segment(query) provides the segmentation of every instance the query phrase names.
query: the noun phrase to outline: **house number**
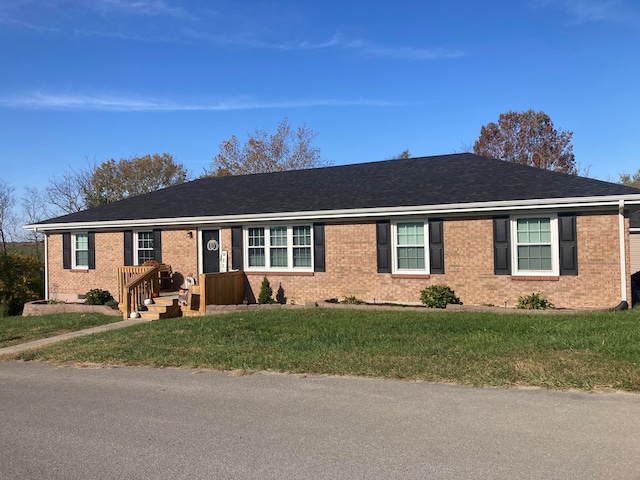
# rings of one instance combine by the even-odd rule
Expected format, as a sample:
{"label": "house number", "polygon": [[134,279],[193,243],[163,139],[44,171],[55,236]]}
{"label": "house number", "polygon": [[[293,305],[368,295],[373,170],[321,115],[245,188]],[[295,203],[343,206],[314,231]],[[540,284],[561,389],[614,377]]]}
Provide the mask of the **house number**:
{"label": "house number", "polygon": [[212,239],[207,242],[206,247],[208,251],[217,251],[219,247],[219,242],[214,239]]}

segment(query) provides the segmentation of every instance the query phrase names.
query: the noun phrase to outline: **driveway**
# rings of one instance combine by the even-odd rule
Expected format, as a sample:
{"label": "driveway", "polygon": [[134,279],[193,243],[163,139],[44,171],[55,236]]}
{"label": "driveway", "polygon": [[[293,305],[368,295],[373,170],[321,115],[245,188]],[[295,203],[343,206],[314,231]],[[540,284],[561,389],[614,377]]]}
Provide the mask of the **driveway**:
{"label": "driveway", "polygon": [[517,389],[478,388],[370,379],[268,374],[241,376],[225,373],[176,369],[56,367],[37,363],[8,362],[0,364],[0,470],[3,478],[20,479],[466,479],[640,479],[640,396],[631,394],[593,394]]}

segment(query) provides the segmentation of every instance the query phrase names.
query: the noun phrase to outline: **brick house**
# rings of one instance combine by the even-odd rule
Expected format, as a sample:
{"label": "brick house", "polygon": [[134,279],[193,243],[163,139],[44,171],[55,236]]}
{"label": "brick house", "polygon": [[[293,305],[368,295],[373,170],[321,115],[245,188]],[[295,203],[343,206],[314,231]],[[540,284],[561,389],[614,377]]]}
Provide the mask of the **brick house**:
{"label": "brick house", "polygon": [[263,276],[267,276],[275,290],[281,285],[288,302],[301,303],[353,295],[366,301],[418,303],[421,289],[433,284],[448,284],[465,304],[515,305],[519,296],[539,291],[558,307],[573,308],[611,307],[631,298],[629,207],[640,203],[640,191],[626,186],[557,173],[469,154],[458,154],[253,175],[202,179],[27,226],[45,234],[47,298],[75,300],[94,287],[118,292],[116,267],[154,260],[170,265],[177,285],[187,275],[234,270],[244,270],[249,302],[257,298]]}

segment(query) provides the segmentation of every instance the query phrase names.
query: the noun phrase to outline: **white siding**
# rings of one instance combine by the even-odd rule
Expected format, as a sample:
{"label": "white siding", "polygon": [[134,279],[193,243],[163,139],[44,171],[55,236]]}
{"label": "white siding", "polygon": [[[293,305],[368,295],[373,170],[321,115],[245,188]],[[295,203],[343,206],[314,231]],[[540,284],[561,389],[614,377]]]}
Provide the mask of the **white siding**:
{"label": "white siding", "polygon": [[640,271],[640,233],[631,233],[630,236],[630,273],[631,275],[639,271]]}

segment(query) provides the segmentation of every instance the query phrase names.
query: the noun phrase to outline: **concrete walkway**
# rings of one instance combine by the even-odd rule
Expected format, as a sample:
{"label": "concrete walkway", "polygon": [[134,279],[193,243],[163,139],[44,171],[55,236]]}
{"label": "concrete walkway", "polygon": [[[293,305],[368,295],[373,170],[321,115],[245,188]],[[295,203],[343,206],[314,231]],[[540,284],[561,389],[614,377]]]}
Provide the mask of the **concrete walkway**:
{"label": "concrete walkway", "polygon": [[19,353],[31,349],[33,349],[77,337],[79,337],[110,330],[122,328],[143,323],[148,323],[148,320],[142,319],[128,319],[122,321],[98,326],[82,330],[75,331],[55,336],[37,340],[4,348],[0,348],[0,356]]}

